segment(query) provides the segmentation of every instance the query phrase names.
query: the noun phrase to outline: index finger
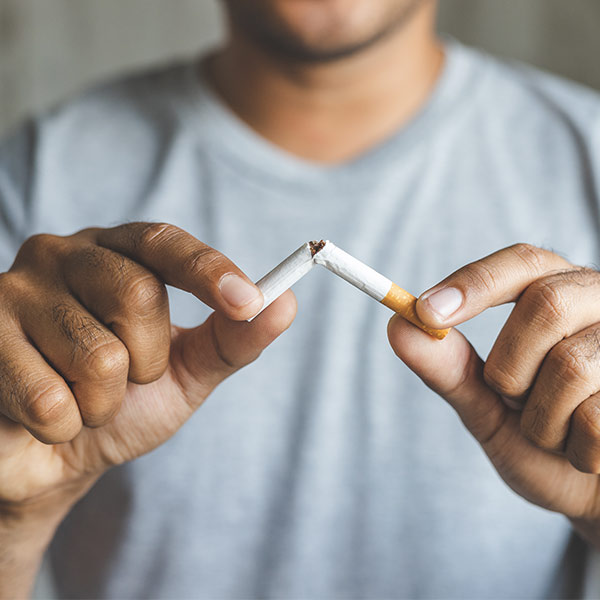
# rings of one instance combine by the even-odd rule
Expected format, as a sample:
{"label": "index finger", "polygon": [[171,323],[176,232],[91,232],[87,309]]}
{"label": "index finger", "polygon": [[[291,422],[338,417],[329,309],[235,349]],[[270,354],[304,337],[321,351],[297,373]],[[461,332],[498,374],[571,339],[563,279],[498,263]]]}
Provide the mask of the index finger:
{"label": "index finger", "polygon": [[152,271],[165,283],[191,293],[212,308],[221,311],[233,320],[245,320],[252,317],[263,307],[263,294],[236,265],[223,255],[178,227],[164,223],[131,223],[112,228],[88,230],[97,244],[127,256]]}
{"label": "index finger", "polygon": [[554,253],[528,244],[518,244],[501,250],[461,268],[419,297],[416,307],[419,317],[428,325],[435,327],[445,327],[457,325],[475,316],[488,308],[516,301],[529,285],[541,277],[573,267],[568,261]]}

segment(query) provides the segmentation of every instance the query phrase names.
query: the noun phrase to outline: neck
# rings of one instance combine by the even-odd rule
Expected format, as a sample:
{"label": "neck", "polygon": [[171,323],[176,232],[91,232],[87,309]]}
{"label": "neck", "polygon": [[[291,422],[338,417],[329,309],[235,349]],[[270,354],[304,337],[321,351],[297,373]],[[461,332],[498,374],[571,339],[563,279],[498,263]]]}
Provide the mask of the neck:
{"label": "neck", "polygon": [[207,72],[213,86],[238,116],[261,135],[286,151],[308,160],[329,164],[345,162],[365,152],[387,138],[413,117],[428,99],[441,70],[443,53],[434,33],[434,10],[426,9],[418,12],[401,30],[390,35],[373,46],[348,58],[324,64],[303,64],[286,62],[270,55],[235,30],[228,44],[207,62]]}

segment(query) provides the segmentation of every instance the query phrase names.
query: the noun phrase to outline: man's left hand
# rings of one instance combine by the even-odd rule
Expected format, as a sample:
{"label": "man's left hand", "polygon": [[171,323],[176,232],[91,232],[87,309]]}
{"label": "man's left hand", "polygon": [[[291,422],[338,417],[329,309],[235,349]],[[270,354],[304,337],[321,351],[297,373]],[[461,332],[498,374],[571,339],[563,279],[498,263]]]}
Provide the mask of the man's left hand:
{"label": "man's left hand", "polygon": [[575,266],[553,253],[523,243],[495,253],[460,269],[420,297],[417,306],[418,315],[428,326],[443,328],[458,325],[491,307],[515,301],[515,306],[484,363],[462,334],[454,329],[443,342],[433,339],[398,316],[392,317],[388,330],[390,342],[396,354],[430,387],[450,403],[485,451],[501,476],[515,491],[533,503],[568,516],[580,532],[600,549],[600,373],[600,272]]}

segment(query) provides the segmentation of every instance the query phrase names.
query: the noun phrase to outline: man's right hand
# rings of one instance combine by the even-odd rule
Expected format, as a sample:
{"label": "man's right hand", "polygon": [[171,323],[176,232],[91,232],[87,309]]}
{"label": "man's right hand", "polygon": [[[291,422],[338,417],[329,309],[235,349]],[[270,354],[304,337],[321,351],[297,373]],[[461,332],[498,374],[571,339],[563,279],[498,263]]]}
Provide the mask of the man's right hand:
{"label": "man's right hand", "polygon": [[[163,224],[134,223],[110,229],[88,229],[68,237],[42,235],[31,238],[23,246],[9,272],[0,275],[0,542],[17,545],[28,539],[42,548],[68,509],[107,468],[133,459],[164,443],[192,414],[220,381],[258,357],[262,350],[291,324],[297,304],[289,291],[251,323],[245,321],[259,311],[264,301],[260,292],[230,260],[176,227]],[[171,326],[165,283],[189,292],[216,311],[198,328],[186,330]],[[0,596],[23,592],[23,587],[7,588],[0,584]],[[3,558],[0,552],[0,583],[4,579]]]}

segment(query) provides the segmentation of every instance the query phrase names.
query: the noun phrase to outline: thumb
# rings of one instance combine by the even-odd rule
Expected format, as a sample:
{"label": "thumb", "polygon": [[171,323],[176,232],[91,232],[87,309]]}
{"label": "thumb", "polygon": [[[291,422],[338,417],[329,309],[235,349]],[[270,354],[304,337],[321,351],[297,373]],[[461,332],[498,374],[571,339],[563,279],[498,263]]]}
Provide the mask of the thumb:
{"label": "thumb", "polygon": [[297,307],[296,298],[292,292],[288,290],[251,322],[231,320],[216,311],[200,326],[190,330],[179,330],[172,345],[171,358],[171,366],[189,404],[196,409],[215,387],[231,374],[257,359],[263,350],[290,326],[296,314]]}
{"label": "thumb", "polygon": [[497,394],[487,386],[483,378],[483,362],[464,336],[454,328],[443,341],[436,340],[396,315],[391,319],[388,329],[390,342],[396,354],[431,388],[449,402],[458,413],[465,425],[481,445],[499,474],[513,490],[528,500],[545,508],[574,517],[589,513],[590,498],[596,498],[597,475],[588,475],[576,471],[564,457],[549,453],[534,446],[520,433],[519,413],[508,408]]}
{"label": "thumb", "polygon": [[508,419],[511,412],[498,395],[486,385],[483,376],[483,362],[466,338],[456,329],[451,330],[448,336],[441,341],[431,337],[396,315],[389,322],[388,335],[391,346],[398,357],[434,391],[443,397],[456,411],[467,428],[484,448],[497,440],[499,435],[506,433],[502,430],[512,419]]}

